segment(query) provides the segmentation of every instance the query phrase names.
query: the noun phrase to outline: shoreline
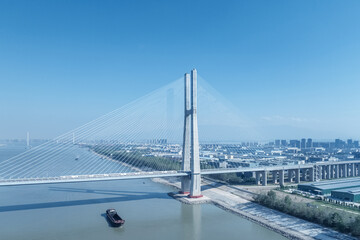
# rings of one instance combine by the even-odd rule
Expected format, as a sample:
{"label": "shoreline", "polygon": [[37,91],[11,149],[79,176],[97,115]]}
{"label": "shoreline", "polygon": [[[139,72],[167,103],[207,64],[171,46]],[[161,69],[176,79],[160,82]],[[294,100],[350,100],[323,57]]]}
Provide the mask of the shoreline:
{"label": "shoreline", "polygon": [[[237,191],[224,185],[220,186],[222,187],[210,188],[202,191],[203,195],[209,199],[206,203],[212,204],[224,210],[237,215],[262,226],[272,231],[276,232],[289,239],[299,240],[320,239],[334,239],[353,240],[357,239],[353,237],[322,226],[317,224],[306,221],[260,205],[249,200],[248,196],[240,197],[244,193],[240,191]],[[175,178],[155,178],[151,181],[174,187],[180,190],[180,182]],[[297,223],[300,229],[298,229],[291,224],[291,221]],[[269,218],[264,217],[258,212],[268,214]],[[188,201],[180,201],[187,204],[193,204]],[[212,184],[216,184],[216,182],[212,180]],[[200,204],[202,202],[194,203],[194,204]],[[205,182],[209,183],[208,178]],[[175,194],[168,194],[171,196]],[[284,224],[279,224],[280,222]]]}
{"label": "shoreline", "polygon": [[[181,202],[187,204],[200,204],[207,203],[212,204],[224,210],[237,215],[279,234],[289,239],[297,240],[324,239],[329,239],[356,240],[356,238],[337,232],[334,230],[286,214],[266,207],[253,202],[249,199],[253,198],[241,189],[237,190],[233,187],[228,187],[227,185],[219,184],[213,180],[203,178],[202,183],[213,185],[212,187],[202,190],[202,194],[206,197],[206,200],[198,199],[194,201],[185,200],[186,197],[178,197],[176,193],[169,193],[168,195]],[[176,189],[180,190],[181,188],[179,179],[175,177],[168,177],[166,178],[151,178],[151,181],[176,188]],[[141,169],[131,166],[128,164],[120,162],[122,164],[135,171],[141,171]],[[97,155],[112,161],[118,161],[111,158],[91,151]],[[290,222],[293,222],[297,227],[291,228]]]}
{"label": "shoreline", "polygon": [[[272,231],[276,232],[285,237],[289,239],[296,240],[305,240],[312,239],[314,238],[303,236],[297,236],[300,235],[294,232],[290,234],[287,229],[282,229],[276,226],[272,226],[272,224],[256,217],[246,213],[242,211],[240,211],[228,205],[222,204],[221,203],[210,198],[210,200],[205,203],[211,204],[223,210],[239,216],[266,228]],[[176,183],[168,179],[154,178],[155,179],[150,179],[154,182],[174,187],[179,190],[181,189],[179,185],[180,183],[181,182]],[[204,204],[201,202],[195,203],[191,203],[187,201],[182,201],[182,200],[175,197],[174,197],[175,193],[169,193],[168,195],[181,202],[187,204]]]}

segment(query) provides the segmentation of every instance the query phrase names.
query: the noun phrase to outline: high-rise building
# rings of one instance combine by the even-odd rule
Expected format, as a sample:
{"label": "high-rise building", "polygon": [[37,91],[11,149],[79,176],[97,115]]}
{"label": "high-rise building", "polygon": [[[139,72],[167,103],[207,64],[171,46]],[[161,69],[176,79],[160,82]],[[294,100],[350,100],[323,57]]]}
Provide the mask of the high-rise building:
{"label": "high-rise building", "polygon": [[296,147],[300,148],[300,141],[298,140],[290,140],[289,145],[291,147]]}
{"label": "high-rise building", "polygon": [[313,142],[311,138],[308,138],[307,140],[306,147],[308,148],[312,148],[313,146]]}
{"label": "high-rise building", "polygon": [[299,148],[304,149],[306,148],[306,140],[307,139],[303,138],[301,140],[301,147]]}
{"label": "high-rise building", "polygon": [[335,148],[344,148],[345,144],[345,142],[340,139],[335,139]]}
{"label": "high-rise building", "polygon": [[285,140],[281,140],[281,146],[287,146],[287,141]]}
{"label": "high-rise building", "polygon": [[275,146],[278,147],[280,146],[280,140],[275,140]]}
{"label": "high-rise building", "polygon": [[347,142],[347,147],[349,148],[353,147],[353,140],[352,139],[348,139]]}

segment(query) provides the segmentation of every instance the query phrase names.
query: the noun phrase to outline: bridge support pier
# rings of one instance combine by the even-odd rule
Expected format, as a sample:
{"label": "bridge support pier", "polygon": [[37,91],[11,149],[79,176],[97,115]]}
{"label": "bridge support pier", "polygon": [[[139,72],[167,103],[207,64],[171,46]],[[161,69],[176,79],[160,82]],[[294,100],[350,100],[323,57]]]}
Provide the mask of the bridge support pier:
{"label": "bridge support pier", "polygon": [[300,168],[298,169],[293,170],[295,171],[295,183],[300,183]]}
{"label": "bridge support pier", "polygon": [[201,174],[199,173],[195,173],[197,174],[192,174],[191,179],[190,195],[188,196],[191,198],[199,198],[204,196],[202,195],[201,194]]}
{"label": "bridge support pier", "polygon": [[278,176],[277,178],[278,171],[272,171],[272,179],[273,177],[272,181],[273,179],[273,184],[276,184],[278,181]]}
{"label": "bridge support pier", "polygon": [[284,170],[280,170],[279,173],[279,183],[281,187],[284,187]]}
{"label": "bridge support pier", "polygon": [[340,166],[340,176],[341,178],[345,177],[346,173],[345,175],[345,166],[346,165],[342,164]]}
{"label": "bridge support pier", "polygon": [[255,172],[256,178],[256,184],[259,185],[260,185],[261,181],[260,183],[260,172]]}
{"label": "bridge support pier", "polygon": [[191,176],[185,176],[181,177],[181,189],[180,193],[183,194],[190,194],[191,178]]}
{"label": "bridge support pier", "polygon": [[288,171],[288,180],[290,183],[293,182],[293,171],[294,170],[290,169]]}
{"label": "bridge support pier", "polygon": [[263,186],[267,186],[267,171],[263,171],[262,174],[262,184]]}
{"label": "bridge support pier", "polygon": [[326,179],[330,179],[330,165],[327,165],[326,168]]}
{"label": "bridge support pier", "polygon": [[345,178],[348,177],[348,165],[346,164],[344,164],[344,176]]}
{"label": "bridge support pier", "polygon": [[314,168],[310,168],[309,171],[309,181],[313,181],[311,182],[315,181],[315,169]]}

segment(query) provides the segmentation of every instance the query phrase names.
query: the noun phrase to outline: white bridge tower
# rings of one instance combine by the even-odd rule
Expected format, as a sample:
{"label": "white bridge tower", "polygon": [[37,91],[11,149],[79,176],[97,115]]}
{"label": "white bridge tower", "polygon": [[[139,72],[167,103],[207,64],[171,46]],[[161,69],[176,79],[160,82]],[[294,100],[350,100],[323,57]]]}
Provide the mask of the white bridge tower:
{"label": "white bridge tower", "polygon": [[197,198],[202,197],[201,192],[201,178],[200,167],[199,148],[198,133],[197,110],[197,73],[196,69],[193,69],[190,76],[187,72],[184,77],[185,87],[185,107],[184,122],[183,145],[183,153],[182,170],[187,172],[191,172],[190,176],[186,176],[182,178],[181,187],[181,192],[184,194],[189,194],[189,197],[193,198]]}

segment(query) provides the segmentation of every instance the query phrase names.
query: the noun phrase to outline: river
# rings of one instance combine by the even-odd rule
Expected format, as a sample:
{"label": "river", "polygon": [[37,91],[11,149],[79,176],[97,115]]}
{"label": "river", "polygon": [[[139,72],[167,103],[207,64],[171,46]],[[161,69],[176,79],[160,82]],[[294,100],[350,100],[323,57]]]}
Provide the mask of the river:
{"label": "river", "polygon": [[[38,240],[84,239],[88,240],[127,239],[152,239],[156,240],[175,239],[204,239],[208,240],[229,239],[249,239],[254,240],[259,239],[276,240],[285,238],[280,235],[261,226],[209,204],[197,205],[189,205],[183,204],[169,197],[167,193],[176,189],[148,180],[128,180],[93,182],[0,187],[0,240],[7,240],[29,239]],[[8,144],[0,146],[0,162],[25,150],[25,143]],[[115,208],[126,221],[125,225],[119,228],[113,228],[109,226],[104,213],[107,208]]]}

